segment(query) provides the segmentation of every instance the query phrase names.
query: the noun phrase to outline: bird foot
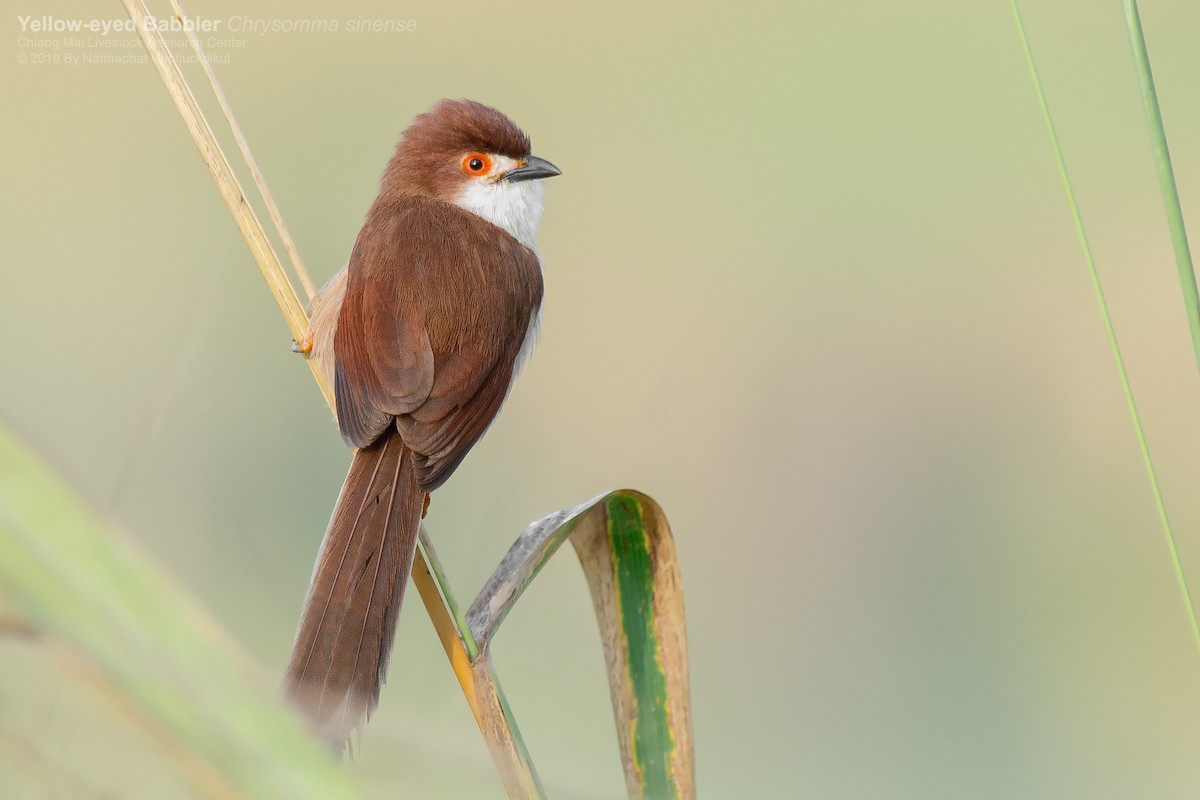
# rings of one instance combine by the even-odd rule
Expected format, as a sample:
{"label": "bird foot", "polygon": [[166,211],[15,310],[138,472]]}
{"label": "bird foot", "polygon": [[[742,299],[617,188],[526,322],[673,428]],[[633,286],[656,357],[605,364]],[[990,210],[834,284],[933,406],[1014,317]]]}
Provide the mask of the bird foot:
{"label": "bird foot", "polygon": [[299,342],[294,340],[291,346],[291,350],[296,353],[307,355],[311,353],[313,346],[313,341],[312,336],[310,333],[303,341]]}

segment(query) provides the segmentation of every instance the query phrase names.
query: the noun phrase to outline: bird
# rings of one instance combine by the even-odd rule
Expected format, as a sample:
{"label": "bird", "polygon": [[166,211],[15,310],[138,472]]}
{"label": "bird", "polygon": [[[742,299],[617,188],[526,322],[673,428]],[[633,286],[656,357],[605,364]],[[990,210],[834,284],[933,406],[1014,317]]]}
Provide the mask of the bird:
{"label": "bird", "polygon": [[334,752],[341,755],[377,707],[429,494],[444,484],[493,421],[537,337],[543,293],[542,268],[535,241],[543,210],[544,179],[562,174],[552,162],[532,154],[530,138],[502,112],[476,101],[445,99],[417,117],[402,133],[346,264],[313,298],[308,335],[297,348],[313,359],[334,390],[336,419],[342,438],[355,452],[320,547],[281,689]]}

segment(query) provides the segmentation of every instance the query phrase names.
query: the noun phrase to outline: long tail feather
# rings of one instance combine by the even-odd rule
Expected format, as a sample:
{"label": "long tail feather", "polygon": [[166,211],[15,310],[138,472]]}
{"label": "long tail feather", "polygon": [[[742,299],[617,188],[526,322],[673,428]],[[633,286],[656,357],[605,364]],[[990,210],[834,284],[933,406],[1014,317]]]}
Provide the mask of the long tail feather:
{"label": "long tail feather", "polygon": [[416,480],[411,453],[394,430],[371,445],[356,452],[320,550],[283,686],[285,694],[305,712],[334,751],[342,752],[352,731],[362,725],[377,705],[395,633],[397,617],[411,569],[424,498]]}

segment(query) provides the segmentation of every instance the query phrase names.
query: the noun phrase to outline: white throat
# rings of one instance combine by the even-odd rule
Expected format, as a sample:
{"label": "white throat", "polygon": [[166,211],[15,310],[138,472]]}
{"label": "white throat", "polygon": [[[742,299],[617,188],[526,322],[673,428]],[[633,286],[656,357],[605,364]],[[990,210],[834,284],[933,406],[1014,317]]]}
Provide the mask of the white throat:
{"label": "white throat", "polygon": [[502,228],[536,253],[535,239],[543,210],[544,188],[540,180],[530,180],[511,182],[502,179],[485,178],[470,181],[454,203],[460,207],[477,215]]}
{"label": "white throat", "polygon": [[[536,254],[536,235],[543,211],[544,187],[540,179],[512,182],[493,176],[498,175],[518,166],[516,160],[498,154],[494,158],[496,163],[491,175],[470,180],[454,202],[460,207],[502,228]],[[515,371],[519,371],[532,352],[537,341],[540,325],[541,305],[529,321],[524,341],[515,363]]]}

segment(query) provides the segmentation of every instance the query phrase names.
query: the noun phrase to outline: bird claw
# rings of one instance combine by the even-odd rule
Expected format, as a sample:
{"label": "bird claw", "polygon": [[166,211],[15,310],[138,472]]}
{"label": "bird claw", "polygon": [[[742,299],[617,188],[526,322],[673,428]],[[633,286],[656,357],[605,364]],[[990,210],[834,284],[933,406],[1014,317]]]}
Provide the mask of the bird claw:
{"label": "bird claw", "polygon": [[292,352],[307,355],[311,353],[313,346],[313,341],[310,333],[302,342],[293,341],[291,347]]}

